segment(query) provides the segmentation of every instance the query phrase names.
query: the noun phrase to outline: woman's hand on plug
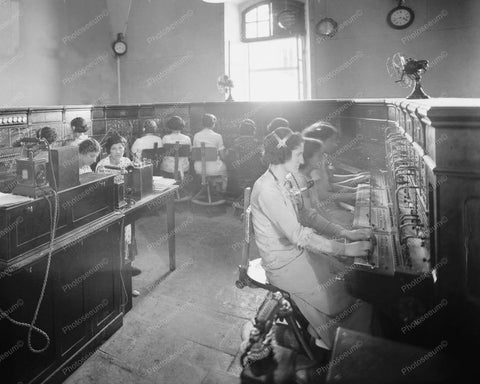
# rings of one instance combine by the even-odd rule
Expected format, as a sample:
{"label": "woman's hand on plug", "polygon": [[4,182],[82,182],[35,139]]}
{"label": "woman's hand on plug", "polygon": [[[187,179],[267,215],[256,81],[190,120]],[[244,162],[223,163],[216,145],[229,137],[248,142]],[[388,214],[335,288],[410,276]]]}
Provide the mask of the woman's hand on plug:
{"label": "woman's hand on plug", "polygon": [[348,240],[352,241],[369,240],[372,236],[373,234],[372,229],[368,228],[362,228],[364,229],[349,230],[351,231],[346,230],[344,235]]}
{"label": "woman's hand on plug", "polygon": [[356,241],[358,242],[349,243],[345,245],[345,256],[356,257],[366,257],[371,253],[373,244],[371,241]]}

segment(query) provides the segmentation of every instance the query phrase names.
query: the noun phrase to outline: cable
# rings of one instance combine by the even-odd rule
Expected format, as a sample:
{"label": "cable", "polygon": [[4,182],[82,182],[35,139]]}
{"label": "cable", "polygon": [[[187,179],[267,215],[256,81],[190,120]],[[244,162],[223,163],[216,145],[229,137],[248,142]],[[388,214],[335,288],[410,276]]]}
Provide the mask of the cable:
{"label": "cable", "polygon": [[131,0],[129,6],[127,14],[127,16],[123,33],[124,36],[126,36],[127,29],[128,27],[128,23],[131,11],[133,0]]}
{"label": "cable", "polygon": [[[0,307],[0,313],[11,322],[16,325],[24,327],[28,327],[27,344],[31,352],[36,353],[42,353],[49,348],[51,341],[47,333],[41,329],[35,326],[39,311],[44,297],[50,269],[53,250],[53,246],[59,217],[59,204],[58,195],[56,191],[56,180],[52,162],[50,160],[50,163],[54,188],[52,191],[54,199],[53,214],[52,211],[52,205],[47,196],[47,191],[44,190],[44,197],[47,201],[49,206],[50,220],[50,236],[49,249],[47,261],[47,265],[40,295],[32,320],[30,324],[24,323],[13,319],[4,311]],[[46,345],[40,349],[35,349],[31,344],[32,331],[35,331],[41,335],[46,339]],[[45,140],[49,154],[50,154],[50,144]]]}

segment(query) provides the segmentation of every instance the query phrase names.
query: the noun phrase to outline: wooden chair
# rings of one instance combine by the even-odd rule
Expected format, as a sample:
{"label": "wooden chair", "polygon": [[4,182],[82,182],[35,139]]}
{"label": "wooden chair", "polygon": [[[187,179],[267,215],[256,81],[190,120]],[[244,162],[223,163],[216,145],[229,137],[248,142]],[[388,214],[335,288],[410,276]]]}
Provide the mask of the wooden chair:
{"label": "wooden chair", "polygon": [[[239,277],[235,284],[237,288],[242,289],[246,286],[253,288],[262,288],[272,292],[280,292],[290,305],[290,310],[283,314],[283,316],[288,324],[292,329],[298,342],[310,359],[315,360],[313,353],[306,340],[305,335],[308,323],[296,306],[292,300],[289,293],[279,288],[268,282],[265,271],[261,264],[261,257],[250,261],[250,245],[254,237],[250,202],[251,188],[247,187],[244,192],[243,228],[244,234],[244,238],[242,250],[241,263],[239,266]],[[304,331],[300,328],[299,324],[303,324]]]}
{"label": "wooden chair", "polygon": [[175,180],[180,183],[180,188],[176,192],[176,202],[184,202],[189,200],[193,197],[187,192],[185,192],[184,185],[185,179],[183,173],[179,171],[179,157],[190,157],[191,152],[191,148],[189,144],[180,144],[178,141],[174,144],[164,144],[163,148],[164,150],[163,156],[170,156],[174,157],[174,172],[173,172]]}
{"label": "wooden chair", "polygon": [[150,149],[146,149],[142,150],[141,155],[141,160],[145,159],[151,162],[153,166],[153,175],[156,176],[160,176],[161,174],[161,167],[160,167],[163,160],[164,154],[164,148],[160,147],[159,149],[158,144],[159,143],[155,143],[154,148]]}
{"label": "wooden chair", "polygon": [[[218,177],[218,175],[206,175],[206,166],[208,161],[217,161],[218,156],[218,152],[216,148],[212,147],[206,147],[204,142],[202,142],[200,147],[192,147],[192,161],[201,161],[201,188],[199,192],[191,199],[192,203],[200,205],[214,206],[221,205],[225,203],[225,199],[219,198],[221,199],[214,200],[212,197],[210,184],[212,181],[212,179]],[[201,196],[206,196],[206,200],[200,200]]]}

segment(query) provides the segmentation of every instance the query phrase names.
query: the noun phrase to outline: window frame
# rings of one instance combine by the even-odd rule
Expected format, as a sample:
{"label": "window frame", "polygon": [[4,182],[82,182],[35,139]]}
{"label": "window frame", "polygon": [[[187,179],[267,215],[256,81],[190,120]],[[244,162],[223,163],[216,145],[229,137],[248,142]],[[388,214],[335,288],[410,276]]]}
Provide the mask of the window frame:
{"label": "window frame", "polygon": [[[265,0],[254,4],[242,11],[241,24],[241,41],[246,42],[263,41],[272,39],[277,38],[273,33],[273,18],[272,5],[273,1],[269,0]],[[269,17],[270,25],[270,35],[265,37],[261,37],[249,38],[246,37],[246,14],[258,7],[263,5],[268,5],[270,13]]]}

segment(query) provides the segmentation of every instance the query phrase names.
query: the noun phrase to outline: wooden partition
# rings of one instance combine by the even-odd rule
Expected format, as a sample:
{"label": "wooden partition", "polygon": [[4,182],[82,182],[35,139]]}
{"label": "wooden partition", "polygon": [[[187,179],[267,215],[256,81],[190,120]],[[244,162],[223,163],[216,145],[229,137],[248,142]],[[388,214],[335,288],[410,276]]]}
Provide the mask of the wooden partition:
{"label": "wooden partition", "polygon": [[[139,135],[145,119],[154,119],[158,124],[160,137],[167,133],[165,124],[169,117],[176,115],[181,116],[186,122],[185,134],[192,136],[201,129],[202,117],[204,113],[212,113],[218,118],[216,131],[223,135],[225,146],[230,146],[237,135],[239,126],[242,120],[248,118],[256,121],[258,138],[264,137],[268,123],[275,117],[284,117],[289,121],[292,129],[298,132],[318,120],[330,121],[342,131],[342,145],[349,143],[358,132],[370,132],[370,128],[375,126],[378,130],[385,126],[387,113],[386,100],[370,100],[322,100],[279,102],[228,102],[206,103],[173,103],[130,105],[33,107],[0,109],[0,189],[2,179],[8,171],[14,171],[14,159],[20,154],[20,149],[13,147],[20,138],[34,136],[37,130],[45,126],[50,126],[57,131],[57,145],[61,145],[71,136],[70,121],[77,116],[83,117],[89,122],[90,128],[87,133],[101,142],[112,132],[117,132],[126,137],[130,145]],[[362,157],[356,149],[361,141],[357,140],[344,155],[352,157],[358,165],[359,155],[363,160],[361,165],[368,166],[370,159]]]}

